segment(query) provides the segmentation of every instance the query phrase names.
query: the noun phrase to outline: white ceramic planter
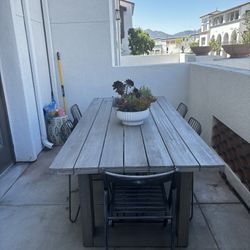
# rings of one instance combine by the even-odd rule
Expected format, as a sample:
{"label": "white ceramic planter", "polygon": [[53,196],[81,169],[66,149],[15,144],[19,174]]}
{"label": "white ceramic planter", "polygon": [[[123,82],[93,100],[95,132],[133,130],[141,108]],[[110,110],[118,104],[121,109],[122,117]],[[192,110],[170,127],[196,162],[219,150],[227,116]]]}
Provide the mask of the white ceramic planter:
{"label": "white ceramic planter", "polygon": [[120,119],[124,125],[131,126],[137,126],[143,124],[144,120],[149,116],[149,109],[146,110],[137,112],[129,112],[117,111],[117,115],[118,119]]}

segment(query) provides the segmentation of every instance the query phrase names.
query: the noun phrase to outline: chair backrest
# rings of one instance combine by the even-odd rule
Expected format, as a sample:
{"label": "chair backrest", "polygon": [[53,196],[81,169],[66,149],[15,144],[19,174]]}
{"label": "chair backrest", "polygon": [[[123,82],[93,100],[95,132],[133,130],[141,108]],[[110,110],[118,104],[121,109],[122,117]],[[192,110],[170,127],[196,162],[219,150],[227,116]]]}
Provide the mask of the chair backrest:
{"label": "chair backrest", "polygon": [[108,187],[110,183],[114,184],[118,184],[123,185],[121,184],[130,185],[138,185],[136,186],[145,185],[154,185],[168,182],[172,182],[172,186],[175,182],[175,170],[172,170],[167,172],[158,174],[148,175],[125,175],[108,172],[104,172],[104,185],[106,189]]}
{"label": "chair backrest", "polygon": [[68,138],[72,131],[74,127],[72,121],[70,120],[66,120],[68,121],[65,121],[61,127],[61,139],[65,142]]}
{"label": "chair backrest", "polygon": [[186,104],[185,106],[185,104],[181,102],[181,103],[178,105],[177,110],[183,118],[185,117],[188,111],[188,108]]}
{"label": "chair backrest", "polygon": [[198,135],[200,135],[202,131],[202,127],[201,125],[195,118],[191,117],[190,118],[188,121],[189,125],[196,131]]}
{"label": "chair backrest", "polygon": [[82,115],[78,105],[76,104],[74,104],[71,108],[71,113],[73,117],[74,121],[73,122],[74,127],[79,121],[82,117]]}

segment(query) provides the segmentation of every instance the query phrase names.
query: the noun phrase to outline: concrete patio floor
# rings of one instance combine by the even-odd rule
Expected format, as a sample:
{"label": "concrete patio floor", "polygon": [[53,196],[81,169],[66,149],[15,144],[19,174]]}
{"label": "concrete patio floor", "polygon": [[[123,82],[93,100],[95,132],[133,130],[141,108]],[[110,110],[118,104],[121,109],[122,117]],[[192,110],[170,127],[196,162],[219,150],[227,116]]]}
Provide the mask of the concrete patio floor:
{"label": "concrete patio floor", "polygon": [[[71,224],[68,219],[68,205],[67,201],[68,189],[68,180],[67,176],[51,174],[48,167],[60,148],[58,147],[50,151],[45,151],[41,153],[38,160],[32,164],[28,165],[22,164],[17,164],[0,176],[0,249],[3,250],[55,250],[57,249],[64,250],[103,249],[101,248],[84,248],[82,244],[81,229],[79,220],[76,224]],[[189,247],[184,249],[226,249],[245,250],[250,249],[250,219],[249,212],[225,183],[217,171],[205,170],[195,174],[195,196],[196,202],[194,210],[194,217],[190,224]],[[125,248],[116,248],[113,249],[146,249],[151,250],[155,248],[137,248],[133,247]],[[75,206],[77,206],[77,197],[73,197],[76,202]],[[77,184],[74,180],[75,188]],[[133,231],[130,236],[133,237]]]}

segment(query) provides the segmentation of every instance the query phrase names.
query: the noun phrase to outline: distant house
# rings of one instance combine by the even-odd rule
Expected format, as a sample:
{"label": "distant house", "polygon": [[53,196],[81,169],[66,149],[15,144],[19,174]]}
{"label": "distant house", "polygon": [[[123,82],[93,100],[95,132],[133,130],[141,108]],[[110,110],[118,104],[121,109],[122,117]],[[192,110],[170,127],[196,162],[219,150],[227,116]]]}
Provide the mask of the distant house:
{"label": "distant house", "polygon": [[126,55],[130,54],[130,52],[128,40],[128,30],[133,27],[132,18],[134,12],[134,8],[135,4],[132,2],[125,0],[120,0],[120,25],[121,45],[121,53],[122,55]]}
{"label": "distant house", "polygon": [[177,44],[177,38],[175,37],[171,37],[173,38],[168,38],[166,41],[166,45],[167,49],[166,49],[168,54],[171,54],[180,53],[180,49],[178,45]]}
{"label": "distant house", "polygon": [[243,16],[249,11],[250,13],[250,2],[245,3],[226,10],[222,11],[217,10],[213,12],[204,15],[200,17],[201,19],[201,28],[200,39],[199,41],[201,46],[205,46],[208,45],[210,40],[213,39],[217,40],[221,44],[227,44],[239,42],[240,38],[239,34],[244,31]]}
{"label": "distant house", "polygon": [[154,39],[155,45],[151,53],[152,54],[158,55],[163,54],[167,54],[167,52],[166,39],[156,38]]}
{"label": "distant house", "polygon": [[191,34],[193,35],[175,37],[168,38],[166,41],[166,48],[167,54],[175,54],[183,52],[190,52],[190,44],[191,42],[199,40],[199,34]]}

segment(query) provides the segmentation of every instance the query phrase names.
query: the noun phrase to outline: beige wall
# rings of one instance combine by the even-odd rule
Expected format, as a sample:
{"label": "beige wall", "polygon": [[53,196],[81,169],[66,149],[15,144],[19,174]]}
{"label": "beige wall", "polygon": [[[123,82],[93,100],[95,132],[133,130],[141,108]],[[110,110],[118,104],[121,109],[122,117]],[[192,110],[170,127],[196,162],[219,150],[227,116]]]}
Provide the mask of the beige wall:
{"label": "beige wall", "polygon": [[180,61],[180,55],[178,54],[166,55],[166,54],[164,55],[148,55],[130,56],[121,56],[121,66],[130,66],[149,65],[160,64],[179,63]]}
{"label": "beige wall", "polygon": [[[89,1],[75,0],[48,0],[52,40],[54,53],[59,50],[61,54],[63,72],[68,110],[73,103],[77,103],[83,112],[94,97],[104,97],[111,96],[115,94],[112,88],[113,82],[117,80],[125,80],[129,78],[135,81],[138,86],[145,85],[150,86],[155,95],[166,95],[175,106],[181,101],[185,102],[187,97],[187,92],[189,65],[183,64],[152,65],[140,66],[129,66],[113,67],[112,58],[112,43],[110,33],[110,20],[113,14],[109,9],[109,0],[93,0]],[[61,11],[58,11],[58,6],[60,6]]]}
{"label": "beige wall", "polygon": [[213,117],[217,118],[233,130],[240,136],[249,142],[250,142],[250,84],[250,74],[249,70],[240,70],[215,66],[204,66],[196,64],[190,64],[190,77],[188,92],[188,98],[189,114],[197,118],[201,122],[203,129],[202,137],[210,144],[213,121]]}

